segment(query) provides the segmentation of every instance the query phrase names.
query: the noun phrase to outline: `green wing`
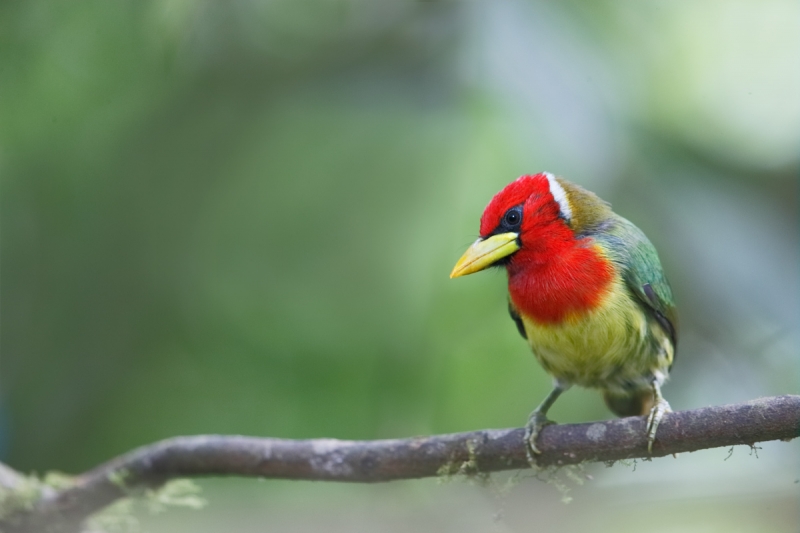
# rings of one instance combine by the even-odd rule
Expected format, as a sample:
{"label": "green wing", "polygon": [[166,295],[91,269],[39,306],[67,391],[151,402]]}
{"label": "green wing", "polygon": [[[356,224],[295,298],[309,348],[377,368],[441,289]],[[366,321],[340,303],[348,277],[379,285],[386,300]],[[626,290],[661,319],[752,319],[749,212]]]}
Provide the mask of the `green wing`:
{"label": "green wing", "polygon": [[664,274],[656,249],[639,228],[629,221],[616,215],[612,220],[603,225],[607,227],[597,228],[592,236],[602,244],[622,273],[623,278],[631,290],[670,337],[675,348],[677,346],[678,330],[677,314],[670,286]]}

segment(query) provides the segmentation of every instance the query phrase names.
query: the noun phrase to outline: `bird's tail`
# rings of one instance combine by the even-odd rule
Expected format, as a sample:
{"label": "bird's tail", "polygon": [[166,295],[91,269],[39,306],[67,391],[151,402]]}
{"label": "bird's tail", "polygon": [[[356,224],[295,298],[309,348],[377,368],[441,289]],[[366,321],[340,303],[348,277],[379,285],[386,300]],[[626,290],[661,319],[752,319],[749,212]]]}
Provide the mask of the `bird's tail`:
{"label": "bird's tail", "polygon": [[644,389],[625,395],[615,394],[605,390],[603,394],[606,405],[613,413],[620,417],[637,416],[648,415],[655,404],[655,397],[653,391],[649,389]]}

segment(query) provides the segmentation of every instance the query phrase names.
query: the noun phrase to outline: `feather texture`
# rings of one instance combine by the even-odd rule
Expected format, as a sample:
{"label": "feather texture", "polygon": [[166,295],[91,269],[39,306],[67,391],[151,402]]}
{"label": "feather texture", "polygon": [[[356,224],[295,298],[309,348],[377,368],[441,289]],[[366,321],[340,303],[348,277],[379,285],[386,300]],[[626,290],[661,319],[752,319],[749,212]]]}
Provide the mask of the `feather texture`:
{"label": "feather texture", "polygon": [[677,339],[677,319],[671,290],[664,274],[656,250],[641,230],[624,218],[614,213],[609,205],[594,194],[561,178],[556,178],[569,203],[570,221],[554,215],[564,209],[552,194],[547,194],[544,180],[528,189],[533,192],[526,200],[520,250],[507,263],[512,315],[518,317],[534,355],[546,371],[560,381],[603,390],[609,407],[617,414],[642,414],[653,406],[652,383],[665,381],[673,361]]}

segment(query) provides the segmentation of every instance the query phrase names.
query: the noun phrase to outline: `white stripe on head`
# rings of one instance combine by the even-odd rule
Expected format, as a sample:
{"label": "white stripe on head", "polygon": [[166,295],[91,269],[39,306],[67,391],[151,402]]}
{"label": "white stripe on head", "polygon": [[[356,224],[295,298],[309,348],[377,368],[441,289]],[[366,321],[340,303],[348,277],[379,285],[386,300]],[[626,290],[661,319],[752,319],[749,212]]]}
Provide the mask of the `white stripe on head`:
{"label": "white stripe on head", "polygon": [[560,212],[563,218],[568,222],[571,220],[572,216],[571,208],[567,196],[566,192],[559,182],[556,179],[554,175],[548,172],[544,172],[543,175],[548,179],[550,191],[560,208]]}

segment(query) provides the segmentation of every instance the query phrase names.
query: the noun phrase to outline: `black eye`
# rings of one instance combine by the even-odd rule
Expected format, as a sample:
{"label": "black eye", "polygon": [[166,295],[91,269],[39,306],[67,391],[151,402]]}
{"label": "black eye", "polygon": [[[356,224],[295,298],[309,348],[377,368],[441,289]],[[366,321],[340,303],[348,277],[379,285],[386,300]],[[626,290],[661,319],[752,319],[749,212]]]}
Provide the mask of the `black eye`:
{"label": "black eye", "polygon": [[519,207],[514,207],[505,213],[503,220],[504,225],[510,227],[515,227],[520,224],[522,219],[522,215],[521,211]]}

